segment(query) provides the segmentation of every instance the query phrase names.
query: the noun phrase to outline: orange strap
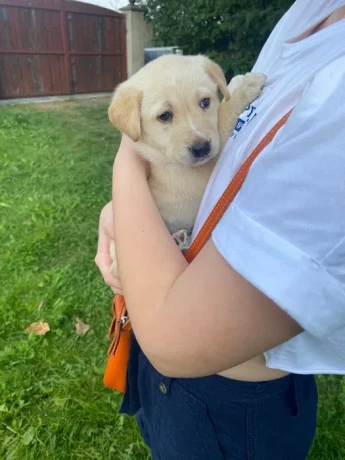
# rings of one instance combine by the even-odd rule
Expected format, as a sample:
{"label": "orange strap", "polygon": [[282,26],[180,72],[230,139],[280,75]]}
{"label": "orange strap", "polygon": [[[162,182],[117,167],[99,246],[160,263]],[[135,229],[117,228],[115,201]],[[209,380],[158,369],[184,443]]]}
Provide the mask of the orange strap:
{"label": "orange strap", "polygon": [[[113,308],[114,317],[110,328],[109,335],[112,336],[112,342],[109,348],[107,364],[104,377],[104,381],[105,385],[118,391],[125,392],[126,388],[126,379],[132,330],[131,325],[127,314],[125,301],[123,297],[118,295],[114,297]],[[244,163],[224,192],[201,229],[191,246],[185,253],[185,258],[190,263],[198,254],[210,237],[213,230],[232,201],[240,189],[247,175],[251,165],[262,151],[273,139],[278,131],[286,122],[292,110],[281,119],[263,139]]]}
{"label": "orange strap", "polygon": [[198,254],[210,237],[212,232],[228,207],[239,191],[247,175],[252,164],[265,147],[267,147],[273,139],[278,131],[286,122],[292,111],[291,109],[271,130],[262,140],[243,164],[226,189],[213,209],[190,247],[186,252],[185,255],[186,260],[190,263]]}

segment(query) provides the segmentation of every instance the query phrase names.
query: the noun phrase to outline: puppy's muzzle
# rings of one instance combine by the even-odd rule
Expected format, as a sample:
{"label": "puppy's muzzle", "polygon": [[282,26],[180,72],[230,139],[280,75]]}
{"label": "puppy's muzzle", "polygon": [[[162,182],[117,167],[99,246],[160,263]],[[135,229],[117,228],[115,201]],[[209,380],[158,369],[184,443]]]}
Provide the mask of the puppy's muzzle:
{"label": "puppy's muzzle", "polygon": [[193,144],[189,149],[194,158],[198,160],[201,160],[208,156],[211,152],[211,144],[208,140],[203,142],[198,142]]}

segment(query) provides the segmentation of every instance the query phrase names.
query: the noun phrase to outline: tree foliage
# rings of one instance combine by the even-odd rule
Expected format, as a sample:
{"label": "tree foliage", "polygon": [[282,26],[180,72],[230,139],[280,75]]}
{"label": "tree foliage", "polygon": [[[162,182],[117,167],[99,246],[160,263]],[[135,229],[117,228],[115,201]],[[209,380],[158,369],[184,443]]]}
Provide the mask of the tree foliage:
{"label": "tree foliage", "polygon": [[147,19],[153,23],[155,46],[182,46],[185,54],[205,54],[219,63],[226,72],[228,77],[232,75],[249,71],[258,55],[263,45],[274,26],[293,2],[293,0],[193,0],[145,0]]}

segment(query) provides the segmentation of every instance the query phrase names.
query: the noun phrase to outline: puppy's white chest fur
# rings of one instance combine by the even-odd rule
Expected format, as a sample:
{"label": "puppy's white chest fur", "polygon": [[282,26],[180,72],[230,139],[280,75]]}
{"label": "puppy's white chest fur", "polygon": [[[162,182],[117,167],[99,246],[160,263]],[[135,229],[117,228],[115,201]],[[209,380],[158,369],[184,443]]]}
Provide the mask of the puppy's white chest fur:
{"label": "puppy's white chest fur", "polygon": [[214,159],[203,165],[194,167],[189,167],[172,164],[165,165],[165,167],[152,165],[151,176],[149,180],[149,185],[158,208],[163,219],[170,233],[174,233],[182,229],[191,231],[193,227],[199,208],[201,200],[216,160]]}

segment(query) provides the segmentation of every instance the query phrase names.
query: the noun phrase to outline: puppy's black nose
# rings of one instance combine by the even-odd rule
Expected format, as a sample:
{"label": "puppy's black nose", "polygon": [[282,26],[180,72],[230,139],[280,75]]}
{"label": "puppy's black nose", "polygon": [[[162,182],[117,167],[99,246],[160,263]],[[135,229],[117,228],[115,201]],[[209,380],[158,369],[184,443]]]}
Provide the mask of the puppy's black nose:
{"label": "puppy's black nose", "polygon": [[204,142],[198,142],[194,144],[190,147],[190,150],[192,154],[195,158],[203,158],[207,156],[211,151],[211,144],[208,140]]}

